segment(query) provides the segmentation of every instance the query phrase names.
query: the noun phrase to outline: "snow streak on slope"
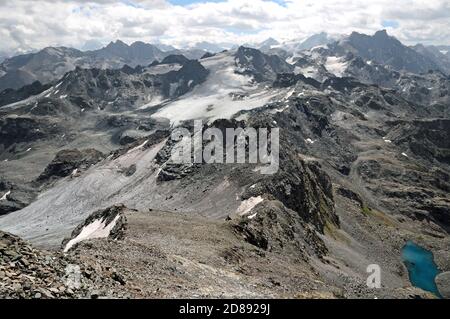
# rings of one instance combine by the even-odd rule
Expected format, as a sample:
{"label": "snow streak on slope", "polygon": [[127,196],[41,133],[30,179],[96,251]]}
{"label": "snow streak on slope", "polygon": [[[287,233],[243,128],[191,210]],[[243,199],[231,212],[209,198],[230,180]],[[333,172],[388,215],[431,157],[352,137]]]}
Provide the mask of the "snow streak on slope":
{"label": "snow streak on slope", "polygon": [[[237,69],[234,58],[234,53],[230,52],[226,52],[213,57],[201,60],[202,65],[211,72],[206,82],[198,86],[191,92],[185,95],[179,100],[170,103],[153,115],[155,118],[161,117],[170,119],[172,123],[177,124],[182,121],[186,120],[201,119],[207,119],[210,121],[221,118],[229,118],[241,110],[249,110],[263,106],[280,92],[276,90],[268,91],[259,85],[254,83],[251,77],[235,73]],[[232,96],[243,95],[243,99],[237,99]]]}
{"label": "snow streak on slope", "polygon": [[38,101],[43,98],[44,98],[53,94],[55,94],[56,87],[53,86],[37,95],[33,95],[23,100],[18,101],[7,105],[2,106],[2,110],[10,109],[12,110],[20,108],[24,106],[31,106],[30,110],[37,106]]}
{"label": "snow streak on slope", "polygon": [[177,63],[173,63],[175,64],[164,64],[153,66],[146,71],[147,74],[156,75],[165,74],[172,71],[179,71],[182,67],[182,65]]}

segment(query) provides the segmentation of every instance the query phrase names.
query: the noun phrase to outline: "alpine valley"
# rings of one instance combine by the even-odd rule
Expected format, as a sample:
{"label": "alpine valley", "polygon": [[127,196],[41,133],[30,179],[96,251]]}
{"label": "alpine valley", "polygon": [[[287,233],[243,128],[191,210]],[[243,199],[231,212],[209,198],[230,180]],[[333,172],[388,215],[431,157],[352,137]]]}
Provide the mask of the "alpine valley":
{"label": "alpine valley", "polygon": [[[337,39],[323,33],[302,41],[279,42],[275,39],[226,49],[206,42],[184,50],[138,42],[129,45],[117,40],[98,50],[84,51],[63,47],[49,47],[37,52],[6,58],[0,65],[0,298],[437,298],[410,280],[410,267],[402,258],[402,248],[411,241],[431,252],[439,272],[435,280],[440,297],[450,298],[450,57],[445,46],[405,45],[384,30],[368,35],[355,32]],[[262,164],[174,163],[170,156],[178,144],[170,136],[180,126],[192,133],[194,120],[203,120],[203,129],[215,127],[224,132],[228,128],[279,128],[279,170],[273,175],[261,175]],[[381,268],[381,286],[377,290],[367,284],[371,264]],[[79,270],[79,284],[71,285],[67,269],[74,266]]]}

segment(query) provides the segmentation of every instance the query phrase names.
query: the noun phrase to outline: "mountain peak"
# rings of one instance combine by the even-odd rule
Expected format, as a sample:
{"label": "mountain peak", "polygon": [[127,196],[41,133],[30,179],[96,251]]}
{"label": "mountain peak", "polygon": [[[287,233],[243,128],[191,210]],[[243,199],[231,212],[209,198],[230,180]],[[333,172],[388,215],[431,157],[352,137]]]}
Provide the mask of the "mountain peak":
{"label": "mountain peak", "polygon": [[183,65],[188,62],[191,61],[183,55],[179,54],[174,54],[166,57],[162,60],[160,64],[170,64],[177,63]]}
{"label": "mountain peak", "polygon": [[385,29],[377,31],[372,35],[373,36],[353,31],[347,38],[343,38],[352,41],[370,41],[370,39],[379,40],[388,40],[394,38],[390,36],[389,36],[386,30]]}
{"label": "mountain peak", "polygon": [[117,41],[111,41],[108,45],[107,47],[111,48],[112,47],[123,48],[127,48],[128,46],[127,44],[120,40],[115,40]]}
{"label": "mountain peak", "polygon": [[354,32],[347,38],[341,41],[339,45],[355,54],[360,56],[366,60],[372,61],[390,66],[397,71],[406,71],[414,73],[424,73],[430,70],[440,69],[439,65],[431,58],[416,51],[412,48],[406,46],[393,36],[388,35],[387,30],[380,30],[371,36]]}
{"label": "mountain peak", "polygon": [[137,41],[133,42],[130,46],[137,46],[148,45],[148,44],[142,41]]}
{"label": "mountain peak", "polygon": [[153,45],[148,43],[146,43],[142,41],[135,41],[137,42],[133,42],[130,46],[130,48],[146,49],[154,49],[157,48]]}
{"label": "mountain peak", "polygon": [[295,49],[299,51],[304,50],[308,50],[318,46],[325,45],[326,45],[332,42],[334,40],[325,32],[320,32],[322,33],[312,35],[299,44]]}
{"label": "mountain peak", "polygon": [[258,49],[252,48],[244,45],[240,45],[237,50],[237,54],[248,54],[253,53],[251,54],[257,53],[261,53]]}
{"label": "mountain peak", "polygon": [[268,45],[277,45],[280,43],[277,40],[271,37],[269,37],[269,38],[262,42],[261,44]]}
{"label": "mountain peak", "polygon": [[374,37],[379,38],[388,38],[389,36],[386,29],[381,30],[377,31],[374,35]]}
{"label": "mountain peak", "polygon": [[280,44],[277,40],[271,37],[267,39],[259,44],[258,47],[261,50],[268,50],[273,49],[271,48]]}

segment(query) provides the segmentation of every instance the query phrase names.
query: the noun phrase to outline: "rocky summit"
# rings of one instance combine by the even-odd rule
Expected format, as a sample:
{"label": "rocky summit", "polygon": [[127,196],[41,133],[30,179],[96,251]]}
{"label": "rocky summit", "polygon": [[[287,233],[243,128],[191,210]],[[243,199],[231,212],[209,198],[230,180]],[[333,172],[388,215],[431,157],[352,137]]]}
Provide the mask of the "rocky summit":
{"label": "rocky summit", "polygon": [[[138,42],[128,45],[118,40],[101,49],[85,52],[68,48],[50,48],[34,53],[7,59],[0,65],[0,288],[0,297],[11,298],[448,298],[448,273],[450,269],[450,80],[448,58],[443,47],[407,46],[383,29],[370,36],[355,32],[337,39],[323,32],[304,40],[281,42],[271,38],[258,45],[243,45],[226,50],[205,42],[182,50]],[[403,249],[410,241],[421,247],[439,271],[426,285],[412,279],[416,267],[403,258]],[[372,270],[381,269],[381,278],[373,280]],[[234,160],[235,153],[245,158]]]}

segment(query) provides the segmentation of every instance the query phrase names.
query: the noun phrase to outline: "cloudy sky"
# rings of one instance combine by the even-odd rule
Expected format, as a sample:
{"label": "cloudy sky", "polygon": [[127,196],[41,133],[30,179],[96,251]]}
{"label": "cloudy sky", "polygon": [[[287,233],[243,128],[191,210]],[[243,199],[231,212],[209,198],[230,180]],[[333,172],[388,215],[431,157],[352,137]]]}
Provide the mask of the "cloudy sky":
{"label": "cloudy sky", "polygon": [[369,1],[353,0],[8,0],[0,0],[0,52],[18,52],[58,45],[71,46],[79,48],[96,46],[118,39],[130,43],[137,40],[183,46],[202,41],[217,43],[234,43],[259,42],[271,36],[279,40],[302,39],[310,35],[324,31],[333,34],[344,34],[353,31],[368,33],[384,28],[407,44],[414,44],[418,42],[450,45],[450,0],[373,0]]}

